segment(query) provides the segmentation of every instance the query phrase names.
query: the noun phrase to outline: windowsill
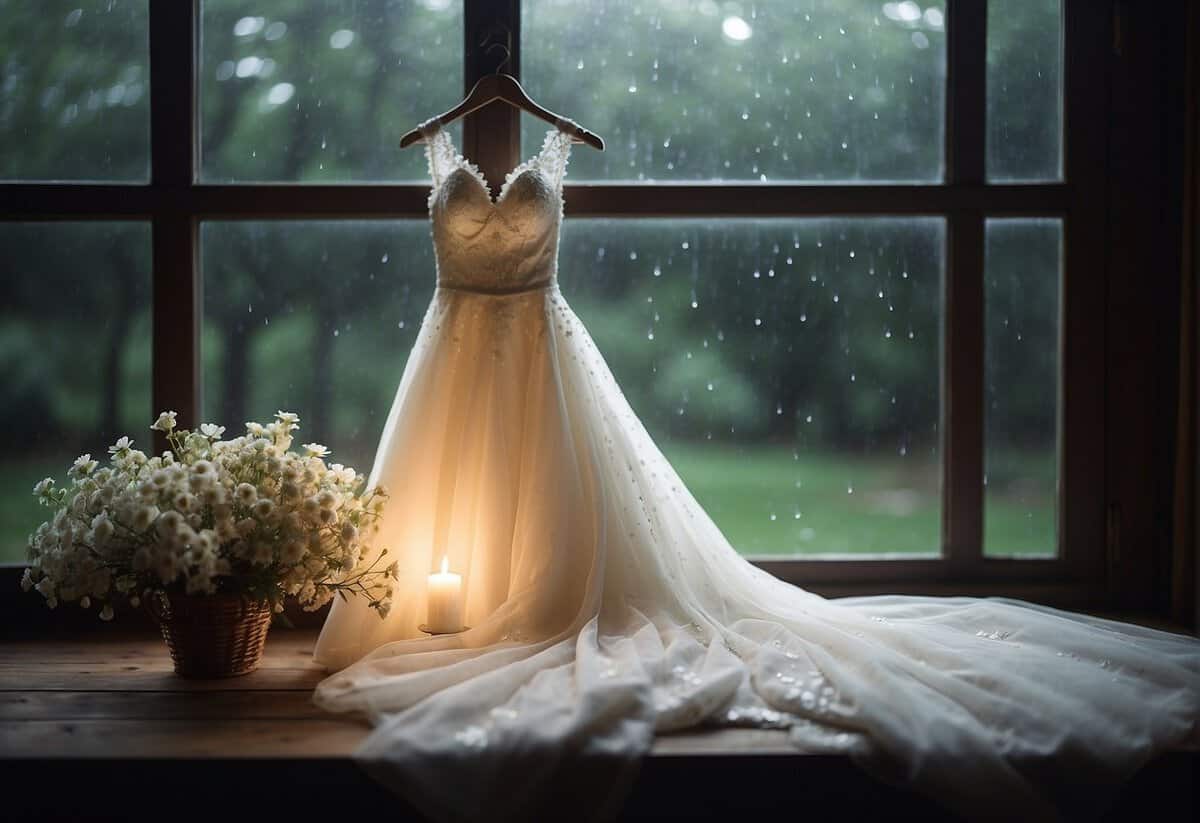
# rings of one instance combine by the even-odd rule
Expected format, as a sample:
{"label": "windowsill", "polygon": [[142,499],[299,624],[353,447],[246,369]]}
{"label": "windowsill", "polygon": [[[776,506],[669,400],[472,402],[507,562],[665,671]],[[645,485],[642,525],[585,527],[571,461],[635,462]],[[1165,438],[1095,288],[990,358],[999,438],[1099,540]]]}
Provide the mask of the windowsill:
{"label": "windowsill", "polygon": [[[190,681],[175,677],[163,640],[147,632],[105,626],[104,630],[6,643],[0,659],[0,761],[11,786],[24,789],[7,794],[19,817],[102,817],[109,808],[115,819],[154,815],[158,801],[165,815],[206,817],[228,811],[234,803],[242,813],[293,808],[306,818],[327,810],[344,816],[349,808],[395,816],[403,804],[359,771],[349,756],[369,731],[363,719],[330,715],[312,704],[311,691],[324,674],[310,659],[316,631],[273,628],[263,666],[250,676],[216,681]],[[935,820],[940,814],[927,800],[873,781],[844,757],[801,753],[791,746],[784,731],[727,729],[659,737],[640,771],[623,819],[653,818],[674,815],[697,819],[794,809],[801,793],[807,811],[912,814]],[[1151,797],[1195,804],[1190,777],[1200,760],[1195,753],[1181,752],[1162,758],[1143,771],[1124,794],[1121,806]],[[111,798],[123,798],[117,811]]]}

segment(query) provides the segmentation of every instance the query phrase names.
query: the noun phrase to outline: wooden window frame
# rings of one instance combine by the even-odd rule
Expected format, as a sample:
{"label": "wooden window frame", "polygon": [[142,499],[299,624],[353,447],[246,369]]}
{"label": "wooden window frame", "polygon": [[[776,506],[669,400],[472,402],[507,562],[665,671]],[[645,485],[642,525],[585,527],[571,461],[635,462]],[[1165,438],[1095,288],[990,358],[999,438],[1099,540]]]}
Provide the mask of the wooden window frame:
{"label": "wooden window frame", "polygon": [[[1112,472],[1112,414],[1129,413],[1107,388],[1114,270],[1104,238],[1112,228],[1111,105],[1122,27],[1122,0],[1063,0],[1063,181],[1054,183],[988,184],[985,177],[987,0],[947,0],[946,179],[932,184],[715,183],[568,183],[565,190],[566,217],[643,217],[936,216],[946,221],[942,365],[942,553],[940,557],[860,560],[778,559],[754,561],[777,576],[827,595],[893,592],[1016,596],[1066,606],[1147,603],[1145,561],[1134,561],[1136,592],[1124,585],[1113,523],[1122,510],[1105,478]],[[200,0],[149,0],[152,177],[148,184],[0,183],[0,220],[146,220],[152,225],[153,304],[153,409],[175,408],[183,425],[195,425],[201,406],[200,324],[203,282],[198,253],[198,226],[203,220],[427,219],[427,184],[211,184],[199,182],[197,59]],[[984,436],[984,220],[998,217],[1049,217],[1063,220],[1063,273],[1060,328],[1058,555],[1043,559],[986,557],[982,547]],[[489,180],[499,180],[520,158],[519,112],[493,105],[464,120],[463,151],[481,166]],[[464,0],[465,88],[495,65],[479,46],[481,35],[499,26],[512,33],[509,72],[521,76],[520,0]],[[1135,506],[1142,530],[1148,529],[1146,505]]]}

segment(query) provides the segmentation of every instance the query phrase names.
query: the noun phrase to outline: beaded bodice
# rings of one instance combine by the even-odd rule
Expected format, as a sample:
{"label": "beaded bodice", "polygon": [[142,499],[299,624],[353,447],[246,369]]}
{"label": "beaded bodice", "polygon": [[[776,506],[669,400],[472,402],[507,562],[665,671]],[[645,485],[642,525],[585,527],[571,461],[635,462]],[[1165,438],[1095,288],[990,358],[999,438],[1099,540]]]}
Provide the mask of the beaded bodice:
{"label": "beaded bodice", "polygon": [[433,184],[429,204],[439,287],[489,293],[509,293],[541,288],[554,283],[557,270],[558,239],[562,216],[562,187],[570,146],[570,136],[557,128],[548,131],[540,152],[510,171],[495,201],[491,197],[487,183],[478,168],[458,153],[448,133],[434,121],[419,127],[426,139],[426,150]]}

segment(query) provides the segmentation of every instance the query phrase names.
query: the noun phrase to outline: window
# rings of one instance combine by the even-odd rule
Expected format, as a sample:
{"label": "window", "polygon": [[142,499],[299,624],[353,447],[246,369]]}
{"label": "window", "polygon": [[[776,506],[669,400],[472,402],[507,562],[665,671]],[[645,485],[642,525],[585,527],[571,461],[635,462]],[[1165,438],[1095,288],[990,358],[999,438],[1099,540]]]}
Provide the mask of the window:
{"label": "window", "polygon": [[[154,408],[176,408],[184,421],[251,419],[290,403],[349,460],[367,465],[432,285],[423,157],[395,148],[400,134],[450,104],[502,58],[487,45],[511,37],[510,70],[540,102],[603,133],[610,150],[575,149],[569,171],[560,263],[564,292],[589,326],[641,417],[733,542],[775,574],[828,591],[951,587],[953,591],[1032,591],[1067,599],[1105,581],[1104,452],[1105,309],[1085,273],[1100,269],[1107,191],[1105,82],[1080,67],[1103,63],[1112,38],[1104,5],[1058,0],[991,1],[767,0],[751,4],[698,0],[417,0],[74,2],[5,9],[0,104],[0,214],[6,276],[23,287],[0,315],[9,420],[48,420],[40,440],[7,428],[5,462],[18,486],[82,442],[98,449],[113,429],[140,431]],[[543,123],[487,109],[462,121],[456,140],[493,181],[540,143]],[[2,558],[17,560],[30,513],[0,508]],[[55,348],[82,330],[111,339],[75,359]],[[386,368],[365,370],[363,352],[383,352]],[[21,351],[52,352],[34,367]]]}

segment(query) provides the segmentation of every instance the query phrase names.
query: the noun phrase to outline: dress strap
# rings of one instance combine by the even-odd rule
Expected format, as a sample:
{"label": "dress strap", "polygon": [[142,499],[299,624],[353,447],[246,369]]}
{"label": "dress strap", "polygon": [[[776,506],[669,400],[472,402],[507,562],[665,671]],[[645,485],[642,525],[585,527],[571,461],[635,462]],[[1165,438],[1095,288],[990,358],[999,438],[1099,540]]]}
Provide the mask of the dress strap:
{"label": "dress strap", "polygon": [[578,133],[581,127],[573,121],[565,118],[556,117],[554,123],[555,129],[547,134],[540,157],[544,173],[551,179],[556,189],[560,188],[566,173],[572,140],[572,136]]}
{"label": "dress strap", "polygon": [[454,167],[456,152],[439,120],[435,117],[420,123],[417,128],[424,137],[426,154],[431,179],[435,189],[439,187],[444,179]]}

